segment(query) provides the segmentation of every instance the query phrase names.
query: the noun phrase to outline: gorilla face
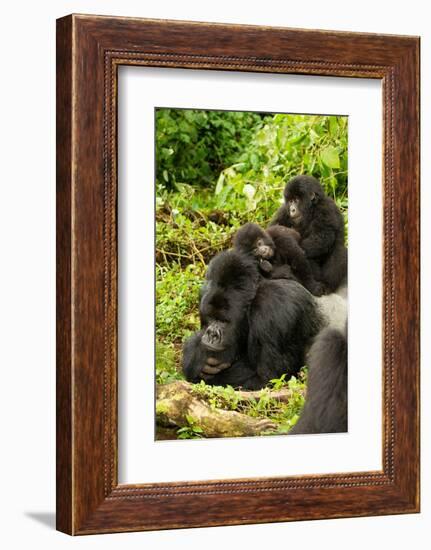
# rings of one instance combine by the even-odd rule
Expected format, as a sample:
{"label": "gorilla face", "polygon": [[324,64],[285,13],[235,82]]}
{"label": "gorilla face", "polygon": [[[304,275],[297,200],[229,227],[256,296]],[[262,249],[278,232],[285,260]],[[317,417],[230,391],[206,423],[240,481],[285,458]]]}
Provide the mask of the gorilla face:
{"label": "gorilla face", "polygon": [[234,238],[234,247],[240,252],[249,256],[264,260],[269,260],[274,256],[275,250],[275,245],[269,234],[258,225],[254,223],[247,223],[238,230]]}
{"label": "gorilla face", "polygon": [[314,178],[310,176],[299,176],[292,179],[287,185],[284,192],[285,206],[288,217],[294,226],[300,225],[303,222],[308,223],[309,217],[314,205],[318,203],[323,193],[320,183]]}
{"label": "gorilla face", "polygon": [[264,259],[268,260],[272,258],[274,254],[274,245],[271,239],[267,236],[263,236],[259,238],[253,243],[252,252],[255,257]]}
{"label": "gorilla face", "polygon": [[[301,222],[303,216],[304,206],[304,199],[300,199],[297,197],[291,198],[286,202],[286,208],[287,206],[289,216],[293,223],[297,224]],[[301,206],[301,200],[303,204]]]}

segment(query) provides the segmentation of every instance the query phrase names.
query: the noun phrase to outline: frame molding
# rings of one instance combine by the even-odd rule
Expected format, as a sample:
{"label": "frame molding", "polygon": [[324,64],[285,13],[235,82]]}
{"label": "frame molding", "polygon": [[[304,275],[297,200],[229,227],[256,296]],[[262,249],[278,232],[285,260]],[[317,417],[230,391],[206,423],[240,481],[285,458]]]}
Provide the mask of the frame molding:
{"label": "frame molding", "polygon": [[[57,20],[57,529],[70,534],[94,533],[418,512],[419,508],[419,37],[409,37],[186,22],[73,15]],[[384,123],[384,190],[383,341],[383,471],[199,482],[118,485],[117,472],[117,164],[117,66],[128,65],[375,78],[383,81]]]}

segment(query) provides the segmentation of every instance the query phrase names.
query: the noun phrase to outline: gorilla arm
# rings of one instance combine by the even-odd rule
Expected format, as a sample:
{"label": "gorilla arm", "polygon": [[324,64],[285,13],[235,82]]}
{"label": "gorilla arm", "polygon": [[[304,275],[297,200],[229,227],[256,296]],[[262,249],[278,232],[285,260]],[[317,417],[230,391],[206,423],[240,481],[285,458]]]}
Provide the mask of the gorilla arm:
{"label": "gorilla arm", "polygon": [[223,386],[230,385],[235,388],[241,388],[251,390],[260,389],[264,384],[257,374],[248,363],[246,357],[235,358],[233,361],[229,358],[223,356],[223,353],[209,352],[202,343],[202,337],[205,331],[201,330],[194,334],[185,342],[183,350],[183,372],[187,381],[194,383],[204,380],[208,385],[218,385]]}
{"label": "gorilla arm", "polygon": [[333,248],[336,237],[336,233],[334,229],[319,223],[319,224],[313,222],[310,227],[310,231],[307,231],[307,235],[302,239],[300,244],[308,259],[315,259],[323,255],[325,255]]}

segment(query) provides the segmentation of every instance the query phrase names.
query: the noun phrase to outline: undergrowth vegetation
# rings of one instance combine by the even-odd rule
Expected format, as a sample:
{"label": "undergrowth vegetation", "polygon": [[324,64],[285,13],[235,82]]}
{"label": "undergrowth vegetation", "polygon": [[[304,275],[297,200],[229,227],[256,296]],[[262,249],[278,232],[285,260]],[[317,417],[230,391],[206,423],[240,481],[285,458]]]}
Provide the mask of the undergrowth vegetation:
{"label": "undergrowth vegetation", "polygon": [[[183,379],[180,366],[182,342],[199,328],[198,300],[199,292],[209,260],[218,252],[230,247],[233,234],[244,222],[253,221],[265,227],[282,202],[282,192],[287,181],[297,174],[309,174],[319,179],[328,195],[334,198],[344,215],[347,237],[347,117],[336,116],[277,114],[169,109],[156,109],[156,380],[161,384]],[[304,369],[298,379],[273,381],[273,387],[287,387],[294,392],[288,404],[271,400],[269,390],[264,390],[257,401],[249,403],[239,402],[233,389],[208,386],[203,382],[195,386],[196,395],[217,407],[239,411],[251,416],[271,418],[278,426],[276,433],[286,433],[295,423],[303,403],[306,374]],[[201,438],[200,428],[191,421],[188,426],[179,429],[178,438]]]}

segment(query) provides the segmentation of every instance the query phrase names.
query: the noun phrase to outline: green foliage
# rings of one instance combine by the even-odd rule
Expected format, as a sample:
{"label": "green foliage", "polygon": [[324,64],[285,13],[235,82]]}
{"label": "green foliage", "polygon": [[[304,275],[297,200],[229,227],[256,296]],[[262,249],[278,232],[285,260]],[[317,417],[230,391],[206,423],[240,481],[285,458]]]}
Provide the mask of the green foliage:
{"label": "green foliage", "polygon": [[156,110],[156,148],[157,164],[156,177],[158,185],[171,190],[176,189],[177,183],[186,182],[193,185],[204,186],[212,183],[222,169],[234,162],[235,157],[241,152],[251,138],[254,127],[260,123],[262,117],[257,114],[246,112],[209,111],[189,109],[173,109],[161,108]]}
{"label": "green foliage", "polygon": [[304,391],[306,388],[307,376],[307,372],[304,367],[300,372],[298,378],[292,377],[287,383],[288,388],[292,392],[292,396],[284,407],[282,407],[278,415],[274,419],[278,426],[275,434],[283,434],[288,432],[296,423],[298,419],[305,402]]}
{"label": "green foliage", "polygon": [[[233,410],[257,419],[269,419],[277,425],[277,429],[266,431],[265,435],[285,434],[292,428],[298,419],[304,403],[304,395],[307,379],[307,370],[305,366],[300,372],[298,378],[292,377],[287,381],[285,375],[271,381],[271,387],[265,388],[260,391],[257,399],[244,400],[239,393],[230,386],[225,387],[211,386],[202,381],[198,384],[193,385],[193,393],[208,404],[214,409]],[[191,417],[187,419],[189,425],[176,433],[181,435],[181,439],[191,439],[203,437],[202,432]],[[270,391],[278,391],[286,388],[293,394],[287,403],[274,398]]]}
{"label": "green foliage", "polygon": [[[305,400],[304,395],[306,387],[307,372],[305,368],[300,371],[299,378],[293,377],[286,381],[286,375],[282,375],[279,379],[271,380],[272,387],[261,390],[261,395],[258,401],[253,404],[253,401],[245,412],[251,416],[262,418],[268,418],[277,425],[277,429],[267,433],[267,435],[274,435],[287,433],[294,425],[298,419]],[[292,395],[287,403],[278,401],[272,397],[270,391],[278,391],[286,388],[291,391]]]}
{"label": "green foliage", "polygon": [[157,236],[156,249],[156,264],[170,269],[175,263],[179,266],[196,265],[206,266],[210,258],[217,252],[230,246],[231,237],[239,225],[235,220],[231,226],[221,225],[212,221],[210,217],[218,215],[216,211],[206,208],[191,209],[183,205],[179,205],[180,200],[178,196],[174,196],[170,202],[166,202],[157,212],[156,219],[156,232]]}
{"label": "green foliage", "polygon": [[272,379],[270,382],[274,391],[276,391],[281,389],[285,386],[286,382],[286,374],[283,374],[280,378],[276,379]]}
{"label": "green foliage", "polygon": [[230,386],[224,387],[206,385],[204,381],[201,381],[200,383],[193,386],[193,394],[206,400],[213,409],[220,408],[227,410],[237,410],[239,401],[238,393]]}
{"label": "green foliage", "polygon": [[267,223],[282,202],[282,192],[286,182],[295,175],[304,174],[312,175],[319,179],[328,195],[334,198],[342,209],[347,209],[347,117],[278,114],[270,118],[266,118],[263,125],[257,129],[250,144],[238,158],[237,162],[221,172],[215,188],[216,207],[245,212],[257,222]]}
{"label": "green foliage", "polygon": [[177,439],[202,439],[203,430],[198,424],[195,418],[191,415],[186,415],[186,418],[188,425],[177,430]]}
{"label": "green foliage", "polygon": [[199,289],[202,283],[205,267],[201,264],[189,264],[183,269],[179,263],[173,263],[169,266],[156,264],[156,335],[161,336],[171,342],[178,342],[199,328],[199,320],[197,308],[199,297]]}
{"label": "green foliage", "polygon": [[156,341],[156,384],[164,384],[183,379],[183,377],[177,368],[177,352],[173,344],[168,344],[161,341]]}

